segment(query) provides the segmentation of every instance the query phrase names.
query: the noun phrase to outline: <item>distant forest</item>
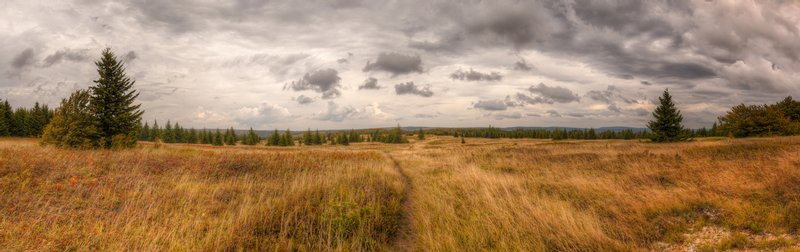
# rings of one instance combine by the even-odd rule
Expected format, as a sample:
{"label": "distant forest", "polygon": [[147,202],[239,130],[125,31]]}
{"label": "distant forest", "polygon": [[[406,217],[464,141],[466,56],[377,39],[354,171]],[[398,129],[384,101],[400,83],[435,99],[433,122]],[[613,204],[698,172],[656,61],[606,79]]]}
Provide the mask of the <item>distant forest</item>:
{"label": "distant forest", "polygon": [[[274,146],[337,144],[345,145],[356,142],[371,142],[400,143],[407,142],[406,136],[424,134],[459,137],[482,138],[521,138],[561,140],[566,139],[586,140],[603,139],[648,139],[651,132],[647,130],[621,129],[604,130],[559,128],[547,129],[501,129],[492,127],[484,128],[434,128],[414,131],[404,130],[398,127],[391,129],[370,129],[326,131],[322,133],[318,130],[308,130],[302,133],[288,131],[280,132],[276,129],[272,135],[265,137],[260,136],[252,129],[246,132],[239,131],[229,128],[223,131],[203,129],[183,128],[177,123],[173,124],[169,120],[163,128],[156,121],[151,125],[146,122],[138,127],[138,140],[147,141],[160,141],[166,143],[181,143],[223,145],[243,144],[248,145],[264,144]],[[800,134],[800,103],[790,96],[780,102],[769,105],[736,105],[709,128],[687,129],[687,134],[692,137],[712,137],[717,136],[738,137],[794,135]],[[47,106],[36,103],[32,108],[12,107],[8,101],[0,101],[0,136],[33,137],[40,137],[45,127],[53,117],[55,111]]]}

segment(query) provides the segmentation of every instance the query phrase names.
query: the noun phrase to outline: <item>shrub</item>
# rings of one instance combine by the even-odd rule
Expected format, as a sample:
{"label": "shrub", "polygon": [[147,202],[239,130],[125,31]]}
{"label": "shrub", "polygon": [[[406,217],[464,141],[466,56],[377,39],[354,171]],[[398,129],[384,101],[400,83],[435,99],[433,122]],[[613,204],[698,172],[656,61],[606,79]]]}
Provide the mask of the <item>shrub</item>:
{"label": "shrub", "polygon": [[759,105],[748,105],[740,104],[732,108],[726,115],[719,118],[721,129],[734,137],[765,136],[788,135],[797,133],[797,124],[790,121],[777,106]]}

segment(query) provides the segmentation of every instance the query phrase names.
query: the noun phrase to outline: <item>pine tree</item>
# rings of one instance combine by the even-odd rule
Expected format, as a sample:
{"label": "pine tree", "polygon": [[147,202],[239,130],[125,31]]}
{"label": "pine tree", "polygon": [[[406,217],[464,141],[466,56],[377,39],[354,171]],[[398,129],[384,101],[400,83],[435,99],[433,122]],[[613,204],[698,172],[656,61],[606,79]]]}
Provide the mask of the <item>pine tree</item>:
{"label": "pine tree", "polygon": [[145,122],[144,126],[141,128],[141,132],[139,134],[139,140],[142,141],[149,141],[150,137],[150,134],[151,130],[149,125],[148,122]]}
{"label": "pine tree", "polygon": [[423,140],[425,139],[425,135],[423,130],[421,127],[418,131],[417,135],[417,139],[419,140]]}
{"label": "pine tree", "polygon": [[0,136],[11,136],[12,118],[13,112],[11,107],[8,101],[0,102]]}
{"label": "pine tree", "polygon": [[272,146],[279,146],[281,141],[281,136],[278,131],[279,130],[275,129],[274,132],[269,139],[267,145]]}
{"label": "pine tree", "polygon": [[135,82],[126,76],[124,64],[117,59],[110,48],[106,48],[102,53],[101,59],[95,62],[99,78],[94,81],[97,85],[90,88],[92,95],[90,104],[97,123],[97,127],[100,132],[102,147],[109,148],[113,146],[120,147],[131,147],[135,145],[136,141],[137,126],[139,125],[143,111],[140,110],[140,104],[133,105],[139,94],[133,87]]}
{"label": "pine tree", "polygon": [[461,144],[465,144],[466,143],[464,138],[462,135],[461,140]]}
{"label": "pine tree", "polygon": [[237,140],[236,138],[235,131],[231,126],[231,128],[226,130],[224,137],[224,141],[226,145],[235,145]]}
{"label": "pine tree", "polygon": [[162,132],[157,122],[157,120],[154,120],[154,122],[150,135],[150,141],[154,141],[154,142],[159,139],[161,139],[163,140]]}
{"label": "pine tree", "polygon": [[191,128],[187,137],[187,142],[191,144],[195,144],[198,143],[198,136],[197,131],[193,128]]}
{"label": "pine tree", "polygon": [[163,138],[162,140],[166,143],[174,143],[175,141],[175,135],[170,121],[168,119],[168,121],[163,131]]}
{"label": "pine tree", "polygon": [[294,146],[294,140],[293,136],[288,128],[285,132],[284,137],[284,145],[282,146]]}
{"label": "pine tree", "polygon": [[303,145],[312,145],[313,143],[313,139],[312,134],[309,127],[305,133],[304,131],[301,141]]}
{"label": "pine tree", "polygon": [[216,131],[213,136],[212,145],[217,146],[223,146],[224,144],[223,137],[219,129],[216,129]]}
{"label": "pine tree", "polygon": [[319,132],[319,130],[316,130],[313,136],[313,141],[315,145],[322,145],[324,141],[323,141],[322,137]]}
{"label": "pine tree", "polygon": [[653,113],[655,120],[648,122],[648,128],[652,131],[651,140],[654,142],[667,142],[686,141],[688,138],[686,131],[682,123],[683,118],[680,112],[676,107],[672,100],[672,98],[667,89],[659,99],[660,104]]}

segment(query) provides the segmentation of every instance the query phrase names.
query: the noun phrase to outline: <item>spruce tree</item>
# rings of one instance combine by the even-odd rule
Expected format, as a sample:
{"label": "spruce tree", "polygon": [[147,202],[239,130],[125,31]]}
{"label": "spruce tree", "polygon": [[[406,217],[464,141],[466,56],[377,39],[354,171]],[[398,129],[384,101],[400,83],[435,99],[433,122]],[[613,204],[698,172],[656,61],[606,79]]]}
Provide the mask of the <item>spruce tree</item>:
{"label": "spruce tree", "polygon": [[313,136],[313,141],[315,145],[322,145],[324,141],[323,140],[322,136],[319,132],[319,130],[316,130]]}
{"label": "spruce tree", "polygon": [[302,137],[302,141],[303,145],[312,145],[313,143],[313,139],[312,134],[309,127],[306,132],[305,131]]}
{"label": "spruce tree", "polygon": [[3,101],[5,102],[0,102],[0,136],[7,136],[11,135],[11,131],[12,123],[11,124],[12,116],[12,109],[8,101]]}
{"label": "spruce tree", "polygon": [[231,128],[226,130],[224,137],[224,141],[226,145],[235,145],[237,140],[236,138],[235,131],[232,127]]}
{"label": "spruce tree", "polygon": [[134,104],[135,100],[139,94],[133,87],[135,82],[126,76],[124,64],[117,59],[110,48],[106,48],[102,53],[101,59],[95,62],[99,78],[94,81],[97,85],[90,88],[92,95],[90,104],[95,117],[97,127],[100,133],[102,147],[109,148],[113,146],[120,147],[131,147],[135,145],[137,138],[137,126],[139,125],[143,111],[140,110],[140,104]]}
{"label": "spruce tree", "polygon": [[144,126],[141,128],[141,132],[139,134],[139,140],[142,141],[149,141],[150,137],[150,134],[151,130],[149,125],[148,122],[145,122]]}
{"label": "spruce tree", "polygon": [[288,128],[285,132],[284,137],[284,145],[282,146],[294,146],[294,139],[292,134],[291,133],[289,129]]}
{"label": "spruce tree", "polygon": [[267,145],[272,146],[279,146],[281,141],[281,136],[278,131],[279,130],[275,129],[274,132],[269,139]]}
{"label": "spruce tree", "polygon": [[224,146],[223,137],[219,129],[218,128],[213,136],[212,145],[217,146]]}
{"label": "spruce tree", "polygon": [[418,131],[417,138],[419,140],[424,140],[425,138],[424,132],[422,128],[421,127]]}
{"label": "spruce tree", "polygon": [[197,131],[193,128],[192,127],[189,131],[188,137],[187,138],[187,142],[191,144],[195,144],[198,143],[198,136]]}
{"label": "spruce tree", "polygon": [[174,143],[175,139],[175,137],[173,129],[170,121],[168,119],[168,121],[163,131],[163,136],[162,140],[166,143]]}
{"label": "spruce tree", "polygon": [[686,141],[688,138],[686,131],[682,123],[683,118],[680,112],[676,107],[672,100],[667,88],[659,99],[660,103],[654,112],[653,111],[654,120],[648,123],[648,127],[652,132],[650,139],[654,142],[667,142]]}
{"label": "spruce tree", "polygon": [[159,125],[158,126],[157,120],[154,120],[154,125],[153,123],[152,129],[150,135],[150,141],[154,141],[154,143],[157,139],[161,139],[163,140],[162,132]]}

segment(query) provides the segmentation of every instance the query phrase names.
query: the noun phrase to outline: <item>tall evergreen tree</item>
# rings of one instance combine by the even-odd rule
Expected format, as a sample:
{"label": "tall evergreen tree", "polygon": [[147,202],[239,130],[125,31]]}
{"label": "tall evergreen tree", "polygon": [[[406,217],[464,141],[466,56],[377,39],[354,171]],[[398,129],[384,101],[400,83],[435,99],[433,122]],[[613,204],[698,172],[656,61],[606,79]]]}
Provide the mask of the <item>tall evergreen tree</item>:
{"label": "tall evergreen tree", "polygon": [[150,140],[152,141],[163,140],[162,132],[159,125],[158,126],[157,120],[154,120],[154,125],[153,123],[152,129],[150,135]]}
{"label": "tall evergreen tree", "polygon": [[322,145],[324,141],[323,140],[321,134],[320,135],[319,130],[316,130],[313,136],[313,141],[315,145]]}
{"label": "tall evergreen tree", "polygon": [[232,126],[231,128],[226,130],[225,134],[224,139],[226,145],[235,145],[237,140],[236,137],[235,131]]}
{"label": "tall evergreen tree", "polygon": [[168,121],[163,131],[162,138],[163,136],[162,140],[166,143],[174,143],[175,141],[175,136],[172,125],[171,126],[171,121],[168,120]]}
{"label": "tall evergreen tree", "polygon": [[224,144],[223,137],[219,129],[218,128],[213,136],[213,138],[212,145],[217,146],[223,146]]}
{"label": "tall evergreen tree", "polygon": [[133,87],[135,82],[126,76],[124,64],[118,60],[110,48],[106,48],[102,53],[101,59],[95,62],[99,78],[93,82],[97,84],[90,88],[92,95],[90,104],[92,108],[103,145],[102,147],[108,148],[113,146],[122,147],[131,147],[135,145],[137,139],[136,135],[143,111],[140,110],[140,104],[134,104],[135,100],[139,94]]}
{"label": "tall evergreen tree", "polygon": [[141,131],[139,135],[139,140],[144,141],[150,141],[150,136],[151,130],[149,125],[146,121],[144,125],[141,129]]}
{"label": "tall evergreen tree", "polygon": [[651,140],[654,142],[667,142],[686,141],[688,138],[687,133],[682,123],[683,118],[680,112],[676,107],[672,100],[672,98],[667,88],[659,99],[660,104],[652,114],[656,118],[648,123],[648,128],[652,131]]}
{"label": "tall evergreen tree", "polygon": [[294,146],[294,139],[289,129],[287,129],[284,134],[283,139],[284,137],[284,145],[282,146]]}
{"label": "tall evergreen tree", "polygon": [[13,122],[12,124],[13,116],[13,111],[10,104],[7,100],[0,103],[0,136],[9,136],[12,134],[12,130]]}
{"label": "tall evergreen tree", "polygon": [[281,140],[281,136],[277,129],[275,129],[273,134],[270,137],[268,141],[267,145],[272,146],[280,146]]}
{"label": "tall evergreen tree", "polygon": [[198,143],[198,138],[197,131],[193,128],[192,127],[189,131],[187,138],[187,142],[191,144],[195,144]]}
{"label": "tall evergreen tree", "polygon": [[418,131],[417,135],[417,139],[419,140],[423,140],[425,139],[425,135],[423,130],[421,127]]}
{"label": "tall evergreen tree", "polygon": [[303,144],[304,145],[313,145],[313,137],[309,127],[309,129],[303,134],[301,141]]}

